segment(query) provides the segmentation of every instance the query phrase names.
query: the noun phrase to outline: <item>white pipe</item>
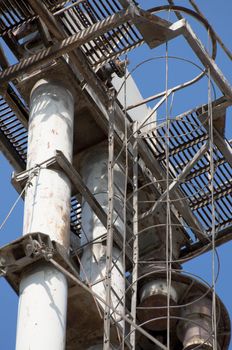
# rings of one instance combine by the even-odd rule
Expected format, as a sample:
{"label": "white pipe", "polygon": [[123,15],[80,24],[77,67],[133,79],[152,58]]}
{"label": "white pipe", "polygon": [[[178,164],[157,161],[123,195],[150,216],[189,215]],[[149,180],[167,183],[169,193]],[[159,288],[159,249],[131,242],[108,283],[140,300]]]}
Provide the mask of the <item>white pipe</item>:
{"label": "white pipe", "polygon": [[[55,155],[55,150],[61,150],[69,161],[72,162],[73,128],[73,123],[74,105],[72,95],[65,87],[61,85],[40,80],[33,89],[31,96],[31,104],[28,139],[28,151],[27,168],[29,169],[49,158]],[[70,203],[70,194],[71,188],[69,179],[60,171],[41,168],[38,176],[33,178],[32,185],[27,191],[25,199],[24,220],[24,234],[31,232],[43,232],[67,248],[69,247],[69,225]]]}
{"label": "white pipe", "polygon": [[49,265],[40,265],[35,269],[25,274],[20,284],[20,294],[18,315],[16,350],[39,350],[43,349],[48,350],[56,350],[54,349],[65,350],[65,344],[66,318],[67,296],[67,282],[65,276]]}
{"label": "white pipe", "polygon": [[[81,260],[82,269],[81,274],[82,279],[93,284],[105,277],[106,271],[106,244],[103,245],[100,237],[106,233],[106,229],[87,203],[84,201],[82,208],[82,224],[83,232],[81,244],[86,244],[94,240],[95,242],[84,248]],[[87,186],[94,195],[104,210],[107,212],[108,202],[108,152],[107,145],[101,144],[85,151],[80,160],[80,171],[84,181]],[[113,267],[111,275],[111,282],[112,288],[118,296],[112,294],[112,304],[118,311],[123,312],[123,305],[119,301],[123,296],[124,285],[123,270],[123,261],[118,248],[114,246],[112,251],[113,257],[113,261],[117,261],[117,268]],[[115,177],[114,182],[123,192],[125,177],[120,168],[115,165]],[[104,282],[99,282],[91,287],[95,293],[105,299],[105,291]],[[115,188],[114,204],[121,213],[123,207],[122,194]],[[114,212],[114,221],[118,229],[122,232],[122,221]],[[119,317],[114,314],[114,319],[119,321]]]}
{"label": "white pipe", "polygon": [[[65,343],[67,300],[67,282],[65,276],[47,263],[38,265],[33,269],[26,271],[23,276],[20,285],[16,347],[16,350],[65,350]],[[72,157],[74,104],[72,95],[64,86],[57,82],[49,82],[45,80],[40,80],[33,89],[31,96],[31,104],[29,126],[28,153],[27,168],[31,168],[55,154],[55,150],[61,150],[70,162]],[[32,185],[27,189],[25,197],[24,224],[24,234],[35,232],[41,232],[49,235],[53,239],[68,249],[69,245],[69,225],[71,186],[70,182],[62,171],[41,168],[38,173],[31,181]]]}

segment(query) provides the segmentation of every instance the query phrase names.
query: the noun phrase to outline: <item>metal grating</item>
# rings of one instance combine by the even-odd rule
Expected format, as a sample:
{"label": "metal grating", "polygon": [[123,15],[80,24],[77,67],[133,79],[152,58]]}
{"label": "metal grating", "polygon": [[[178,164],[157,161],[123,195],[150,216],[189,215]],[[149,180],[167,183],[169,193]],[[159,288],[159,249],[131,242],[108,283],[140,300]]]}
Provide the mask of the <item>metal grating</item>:
{"label": "metal grating", "polygon": [[[208,137],[207,131],[198,119],[196,111],[176,119],[171,120],[168,129],[165,123],[149,134],[147,141],[148,145],[162,165],[164,169],[169,168],[171,178],[175,179],[180,175],[184,168],[207,141]],[[212,229],[212,212],[211,203],[212,197],[210,183],[211,183],[210,170],[210,156],[208,151],[203,155],[183,181],[179,185],[183,193],[183,197],[187,199],[190,207],[198,220],[199,220],[205,231],[210,232]],[[232,192],[232,169],[229,163],[227,163],[218,148],[214,144],[214,197],[216,213],[216,229],[222,229],[232,224],[232,214],[231,210],[232,200],[231,194]],[[166,151],[168,143],[169,164],[166,163]]]}
{"label": "metal grating", "polygon": [[79,235],[81,231],[81,215],[82,209],[81,211],[81,206],[75,196],[74,195],[71,199],[71,206],[70,221],[71,231]]}
{"label": "metal grating", "polygon": [[[0,128],[1,132],[11,144],[16,151],[23,162],[26,162],[27,142],[27,131],[26,129],[17,117],[14,112],[9,106],[2,96],[0,96]],[[8,92],[12,97],[13,89],[9,87]]]}
{"label": "metal grating", "polygon": [[[43,2],[53,14],[63,25],[68,36],[75,34],[84,29],[122,10],[123,8],[118,0],[99,0],[75,1],[50,1]],[[81,46],[81,49],[86,56],[90,65],[98,68],[108,62],[125,53],[142,44],[144,41],[141,35],[134,25],[127,22],[116,28]],[[10,35],[10,41],[14,42],[14,46],[20,45],[21,35],[21,31],[25,35],[37,31],[37,21],[35,21],[38,17],[26,1],[9,1],[7,0],[0,3],[0,35],[8,41]],[[22,54],[23,47],[19,50]]]}
{"label": "metal grating", "polygon": [[[5,0],[0,2],[0,35],[4,35],[8,33],[12,32],[23,25],[32,21],[38,17],[33,11],[27,1],[23,0],[18,1],[16,0]],[[49,9],[53,11],[69,2],[69,1],[48,0],[44,2]]]}
{"label": "metal grating", "polygon": [[[96,39],[91,41],[80,47],[86,56],[90,64],[94,66],[99,66],[112,59],[142,44],[144,41],[141,35],[135,27],[128,22],[100,36]],[[87,1],[84,1],[77,5],[73,6],[64,12],[59,17],[63,24],[68,35],[73,35],[86,28],[118,12],[123,9],[119,2],[115,0],[91,0]]]}

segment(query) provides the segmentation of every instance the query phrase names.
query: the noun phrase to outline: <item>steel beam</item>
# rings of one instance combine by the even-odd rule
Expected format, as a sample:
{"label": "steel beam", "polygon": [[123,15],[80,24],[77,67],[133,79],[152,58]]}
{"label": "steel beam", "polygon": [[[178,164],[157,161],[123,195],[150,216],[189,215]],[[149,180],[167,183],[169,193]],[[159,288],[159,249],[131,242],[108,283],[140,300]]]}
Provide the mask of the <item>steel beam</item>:
{"label": "steel beam", "polygon": [[[207,243],[203,245],[200,241],[194,244],[189,247],[182,250],[181,252],[180,259],[185,261],[183,262],[185,262],[192,259],[197,256],[199,256],[203,254],[212,250],[211,236],[210,238],[210,235],[208,239],[209,243],[207,245]],[[227,243],[232,240],[232,225],[229,226],[221,230],[217,232],[216,231],[215,240],[215,247],[219,247],[223,244]]]}
{"label": "steel beam", "polygon": [[[131,311],[132,321],[136,322],[137,301],[138,293],[137,287],[138,279],[138,273],[139,251],[139,240],[138,233],[139,235],[138,218],[139,207],[138,204],[138,154],[137,139],[135,136],[135,141],[133,147],[133,208],[134,212],[133,217],[133,261],[132,272],[131,305]],[[131,327],[130,342],[133,350],[137,349],[136,348],[136,331]],[[133,133],[137,133],[138,125],[136,121],[133,128]]]}
{"label": "steel beam", "polygon": [[[232,168],[232,148],[228,141],[221,135],[215,127],[213,129],[213,142],[224,156],[226,160],[230,165]],[[213,105],[213,111],[212,115],[213,119],[217,118],[216,120],[220,118],[225,117],[226,109],[228,107],[228,103],[226,100],[223,104],[223,102],[214,107]],[[206,111],[205,109],[202,114],[202,112],[200,108],[198,110],[196,114],[200,122],[204,125],[205,129],[209,132],[209,120],[204,118],[208,115],[208,108],[209,107],[205,106]]]}
{"label": "steel beam", "polygon": [[204,66],[210,70],[210,73],[215,82],[223,93],[228,99],[232,100],[232,89],[229,83],[226,79],[221,71],[215,62],[209,55],[206,51],[200,40],[198,38],[186,20],[184,28],[183,29],[183,34],[188,43],[200,60]]}
{"label": "steel beam", "polygon": [[25,108],[22,104],[20,106],[20,101],[17,101],[15,97],[13,96],[13,92],[8,89],[3,93],[3,97],[6,102],[9,106],[14,112],[17,117],[24,127],[27,129],[28,123],[28,114]]}
{"label": "steel beam", "polygon": [[228,141],[223,138],[217,131],[214,127],[213,136],[213,141],[214,143],[220,151],[224,156],[227,161],[230,165],[232,168],[232,148]]}
{"label": "steel beam", "polygon": [[[211,29],[216,39],[221,47],[227,55],[230,60],[232,60],[232,53],[226,46],[223,42],[221,38],[220,37],[211,26]],[[200,10],[196,3],[195,4],[194,0],[189,0],[190,3],[196,12],[203,18],[207,21],[208,21],[207,19]]]}
{"label": "steel beam", "polygon": [[110,307],[112,304],[112,272],[113,250],[114,232],[113,225],[114,215],[113,217],[114,209],[114,146],[114,123],[115,115],[114,96],[110,94],[109,113],[109,122],[108,145],[108,202],[107,225],[107,230],[106,253],[106,271],[105,278],[106,276],[105,286],[106,300],[106,304],[104,312],[104,333],[103,342],[104,340],[103,350],[110,350],[110,338],[111,311]]}

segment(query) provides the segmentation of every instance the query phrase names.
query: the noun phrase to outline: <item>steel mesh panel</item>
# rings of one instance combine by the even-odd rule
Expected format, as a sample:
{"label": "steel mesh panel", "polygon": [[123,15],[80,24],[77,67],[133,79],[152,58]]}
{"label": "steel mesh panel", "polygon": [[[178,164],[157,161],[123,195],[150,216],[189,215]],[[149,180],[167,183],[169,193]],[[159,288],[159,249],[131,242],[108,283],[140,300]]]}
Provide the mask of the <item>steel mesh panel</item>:
{"label": "steel mesh panel", "polygon": [[[170,176],[174,179],[178,177],[186,166],[200,149],[208,139],[208,133],[197,117],[196,112],[184,116],[180,119],[171,121],[168,131],[165,124],[150,134],[147,142],[158,160],[160,161],[164,169],[168,167]],[[182,191],[183,197],[187,199],[190,207],[196,217],[200,222],[204,229],[210,233],[212,229],[212,209],[211,204],[212,200],[210,162],[210,155],[208,150],[194,166],[186,177],[183,183],[179,183],[179,187]],[[232,168],[225,160],[218,148],[214,145],[213,161],[214,165],[214,177],[213,182],[214,186],[213,195],[216,214],[215,221],[216,228],[224,228],[232,223],[232,210],[231,212],[232,199],[231,195],[232,191]],[[168,164],[166,162],[167,143],[168,145]]]}
{"label": "steel mesh panel", "polygon": [[[86,44],[81,46],[81,48],[86,56],[90,64],[95,66],[103,64],[107,61],[114,58],[143,43],[143,40],[141,35],[136,28],[129,23],[126,23],[106,33],[107,34],[102,35]],[[59,17],[68,35],[72,35],[106,18],[122,9],[121,5],[116,1],[88,0],[90,1],[84,1],[80,4],[72,7],[60,15]]]}
{"label": "steel mesh panel", "polygon": [[[30,22],[37,17],[27,1],[23,0],[18,1],[16,0],[5,0],[0,2],[0,35],[3,35],[7,33],[12,33],[17,28],[25,24]],[[70,1],[48,0],[49,1],[43,1],[46,6],[53,12]]]}
{"label": "steel mesh panel", "polygon": [[[2,96],[0,96],[0,129],[3,135],[9,140],[13,147],[19,155],[21,159],[25,162],[26,162],[27,147],[27,131],[23,125],[19,120],[12,109],[9,106]],[[10,93],[12,93],[12,90],[9,90]]]}

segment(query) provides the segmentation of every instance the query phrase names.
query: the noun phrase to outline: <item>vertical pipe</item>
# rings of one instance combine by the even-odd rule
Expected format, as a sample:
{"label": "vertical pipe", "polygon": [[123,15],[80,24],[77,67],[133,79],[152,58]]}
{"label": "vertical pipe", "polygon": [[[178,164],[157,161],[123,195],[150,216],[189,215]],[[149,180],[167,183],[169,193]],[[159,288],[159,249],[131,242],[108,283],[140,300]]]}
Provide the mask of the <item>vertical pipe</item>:
{"label": "vertical pipe", "polygon": [[[39,263],[33,268],[24,272],[20,284],[16,346],[16,350],[65,350],[67,295],[68,289],[66,277],[48,263]],[[70,92],[62,83],[44,80],[40,80],[33,89],[31,95],[28,148],[27,170],[55,155],[55,150],[61,150],[70,162],[72,158],[74,102]],[[31,186],[27,189],[25,197],[24,222],[23,234],[35,232],[41,232],[49,235],[51,239],[56,241],[68,249],[69,245],[69,223],[71,190],[70,181],[62,171],[41,167],[37,175],[31,181]]]}
{"label": "vertical pipe", "polygon": [[[101,237],[106,234],[106,229],[91,209],[88,203],[84,202],[82,206],[82,225],[83,233],[81,245],[88,244],[83,250],[81,261],[83,268],[81,272],[81,277],[89,283],[94,284],[92,290],[106,300],[106,293],[105,282],[101,280],[106,277],[106,247]],[[80,170],[84,182],[106,212],[108,209],[108,159],[108,150],[106,144],[101,144],[85,151],[80,160]],[[112,304],[118,311],[123,312],[123,304],[119,301],[123,296],[124,281],[123,272],[123,264],[121,252],[116,246],[112,246],[112,258],[113,264],[116,260],[116,266],[113,265],[111,272],[111,287],[113,291],[111,294],[111,300]],[[118,188],[123,189],[125,178],[120,168],[115,165],[115,177],[114,182]],[[119,212],[122,207],[121,194],[115,190],[114,204]],[[122,232],[122,221],[117,216],[114,210],[113,217],[113,222],[120,232]],[[113,315],[114,320],[120,322],[120,316]],[[103,310],[106,307],[102,305]]]}

